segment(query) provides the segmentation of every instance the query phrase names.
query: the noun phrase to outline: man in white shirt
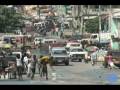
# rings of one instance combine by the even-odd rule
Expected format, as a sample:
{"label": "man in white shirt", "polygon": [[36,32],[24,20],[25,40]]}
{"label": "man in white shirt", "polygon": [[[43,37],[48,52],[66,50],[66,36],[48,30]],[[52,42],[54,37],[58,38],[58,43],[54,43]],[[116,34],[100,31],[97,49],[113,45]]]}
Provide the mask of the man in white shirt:
{"label": "man in white shirt", "polygon": [[23,60],[25,68],[25,71],[27,71],[28,65],[28,57],[26,55]]}
{"label": "man in white shirt", "polygon": [[55,32],[56,30],[56,34],[58,37],[58,28],[56,26]]}
{"label": "man in white shirt", "polygon": [[16,61],[17,69],[19,80],[22,80],[22,63],[19,53],[16,57]]}

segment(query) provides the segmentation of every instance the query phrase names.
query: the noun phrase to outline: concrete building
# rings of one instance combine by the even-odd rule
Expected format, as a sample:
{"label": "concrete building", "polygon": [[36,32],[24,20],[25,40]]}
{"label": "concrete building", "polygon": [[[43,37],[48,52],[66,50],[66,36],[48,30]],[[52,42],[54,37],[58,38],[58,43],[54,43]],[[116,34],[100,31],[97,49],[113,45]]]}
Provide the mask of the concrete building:
{"label": "concrete building", "polygon": [[[72,9],[73,25],[74,29],[75,28],[79,27],[80,34],[82,31],[82,27],[84,27],[85,23],[86,20],[91,19],[92,19],[99,16],[100,13],[101,18],[109,14],[110,14],[110,5],[76,5],[72,5],[73,8]],[[114,13],[113,18],[118,18],[120,15],[120,5],[111,5],[112,11]],[[118,24],[118,20],[120,19],[116,19],[117,23]],[[103,26],[103,27],[107,27],[105,26],[107,25]],[[110,22],[111,21],[107,22],[110,23]],[[119,27],[120,29],[119,25],[117,25]],[[98,7],[100,6],[100,8]]]}

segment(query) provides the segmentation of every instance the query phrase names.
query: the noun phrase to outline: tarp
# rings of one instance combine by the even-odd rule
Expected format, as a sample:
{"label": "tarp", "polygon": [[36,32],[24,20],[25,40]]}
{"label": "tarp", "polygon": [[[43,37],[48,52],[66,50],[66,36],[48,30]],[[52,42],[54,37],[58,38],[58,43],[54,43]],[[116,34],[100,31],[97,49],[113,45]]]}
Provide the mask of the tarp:
{"label": "tarp", "polygon": [[4,48],[11,48],[13,46],[10,44],[6,44],[5,43]]}

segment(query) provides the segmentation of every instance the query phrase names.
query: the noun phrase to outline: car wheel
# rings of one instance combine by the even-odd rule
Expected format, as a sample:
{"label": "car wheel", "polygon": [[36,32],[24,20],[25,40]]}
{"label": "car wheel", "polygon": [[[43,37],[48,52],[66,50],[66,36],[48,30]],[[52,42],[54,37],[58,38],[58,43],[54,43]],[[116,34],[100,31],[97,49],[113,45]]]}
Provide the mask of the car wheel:
{"label": "car wheel", "polygon": [[66,61],[65,64],[67,67],[69,65],[69,61]]}

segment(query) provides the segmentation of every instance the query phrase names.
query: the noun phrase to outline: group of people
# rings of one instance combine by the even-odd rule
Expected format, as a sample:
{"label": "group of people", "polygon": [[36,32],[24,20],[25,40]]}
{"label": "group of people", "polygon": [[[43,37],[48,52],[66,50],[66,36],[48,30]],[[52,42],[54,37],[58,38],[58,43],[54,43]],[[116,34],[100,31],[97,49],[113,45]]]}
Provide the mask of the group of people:
{"label": "group of people", "polygon": [[29,49],[27,52],[26,50],[26,53],[22,55],[22,58],[20,54],[17,54],[16,57],[16,62],[12,64],[10,64],[12,65],[6,68],[9,69],[14,70],[14,74],[12,74],[12,78],[13,76],[14,78],[19,80],[23,80],[23,74],[26,74],[27,77],[33,80],[35,75],[35,74],[37,67],[40,75],[40,77],[42,77],[46,75],[46,81],[48,78],[48,73],[47,66],[49,63],[51,68],[52,66],[51,60],[52,62],[52,60],[53,59],[48,56],[44,56],[40,55],[40,57],[35,56],[37,55],[32,55]]}
{"label": "group of people", "polygon": [[24,70],[27,74],[27,77],[30,77],[33,81],[36,70],[36,63],[38,66],[39,73],[42,78],[43,74],[45,76],[46,74],[46,80],[48,80],[48,75],[47,64],[51,64],[49,65],[52,66],[51,60],[53,59],[49,58],[49,56],[44,56],[40,55],[40,56],[38,59],[36,55],[26,54],[25,54],[21,60],[20,55],[17,55],[16,58],[17,71],[18,75],[18,79],[20,80],[24,79],[22,78],[23,72]]}
{"label": "group of people", "polygon": [[[113,60],[112,53],[108,51],[106,56],[104,58],[103,66],[106,68],[111,68],[109,69],[116,68],[117,68],[117,66],[114,62]],[[95,54],[95,50],[91,55],[91,64],[94,66],[97,62],[98,57],[96,53]]]}
{"label": "group of people", "polygon": [[[24,72],[26,71],[27,75],[27,76],[31,76],[29,74],[31,73],[32,74],[31,79],[35,78],[34,77],[35,71],[37,60],[36,55],[30,55],[26,54],[22,59],[21,57],[18,53],[16,56],[16,63],[14,63],[15,67],[14,66],[15,72],[14,76],[16,79],[18,75],[18,80],[23,80],[23,76],[22,78]],[[13,66],[12,64],[11,66]]]}

